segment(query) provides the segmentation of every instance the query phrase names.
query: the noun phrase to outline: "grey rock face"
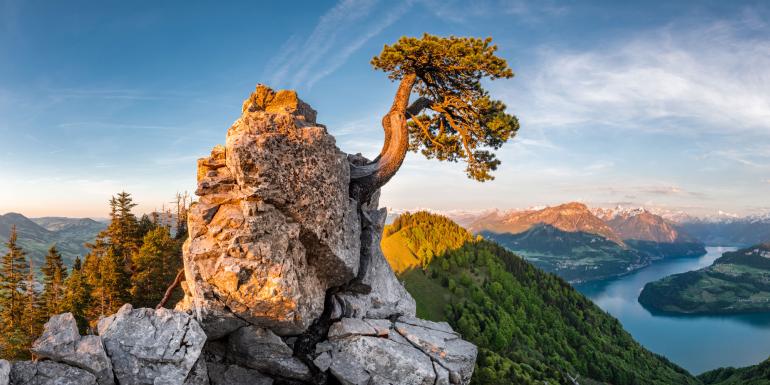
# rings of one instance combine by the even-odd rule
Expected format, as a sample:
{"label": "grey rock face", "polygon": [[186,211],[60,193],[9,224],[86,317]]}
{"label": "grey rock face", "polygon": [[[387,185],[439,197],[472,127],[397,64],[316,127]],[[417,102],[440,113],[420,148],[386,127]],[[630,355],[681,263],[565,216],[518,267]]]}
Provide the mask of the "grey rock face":
{"label": "grey rock face", "polygon": [[[430,357],[435,363],[448,370],[450,384],[465,384],[470,382],[474,367],[477,351],[476,346],[461,339],[459,334],[447,329],[448,325],[423,320],[419,320],[420,326],[397,321],[395,325],[396,331],[412,344]],[[413,318],[408,320],[415,323]]]}
{"label": "grey rock face", "polygon": [[323,354],[331,354],[331,373],[344,384],[355,384],[384,383],[398,385],[425,384],[453,384],[457,385],[469,383],[474,366],[477,352],[475,346],[463,340],[445,323],[438,323],[422,320],[412,317],[404,317],[402,321],[359,319],[343,319],[332,326],[331,330],[335,331],[334,335],[330,334],[328,343],[332,348],[319,354],[317,360],[323,360]]}
{"label": "grey rock face", "polygon": [[31,351],[41,357],[67,364],[86,370],[94,375],[100,385],[111,385],[115,384],[111,362],[106,353],[100,337],[96,336],[80,336],[74,316],[70,313],[64,313],[50,317],[49,321],[45,324],[43,334],[33,343]]}
{"label": "grey rock face", "polygon": [[257,371],[248,369],[235,365],[228,365],[213,363],[208,363],[208,370],[210,374],[211,385],[273,385],[273,379],[263,375]]}
{"label": "grey rock face", "polygon": [[183,385],[210,385],[208,370],[206,362],[201,358],[199,358],[195,365],[188,375]]}
{"label": "grey rock face", "polygon": [[293,355],[292,349],[284,343],[282,339],[270,330],[254,327],[244,327],[230,335],[228,346],[228,358],[243,366],[280,377],[302,380],[308,380],[311,375],[309,368]]}
{"label": "grey rock face", "polygon": [[0,359],[0,385],[9,385],[11,367],[10,363],[6,360],[4,360]]}
{"label": "grey rock face", "polygon": [[[371,210],[368,214],[372,220],[374,228],[368,241],[372,252],[371,259],[367,264],[365,273],[362,283],[370,287],[372,291],[368,294],[350,293],[338,293],[337,298],[341,305],[343,316],[348,317],[388,318],[393,315],[401,315],[414,316],[416,312],[416,303],[396,277],[392,269],[382,253],[380,245],[382,232],[388,212],[384,208],[379,210]],[[376,198],[373,199],[376,207]]]}
{"label": "grey rock face", "polygon": [[10,385],[97,385],[96,377],[87,371],[64,364],[48,361],[33,362],[29,361],[13,362],[10,375]]}
{"label": "grey rock face", "polygon": [[331,373],[344,384],[366,385],[371,383],[380,384],[418,385],[433,385],[436,377],[431,360],[423,353],[409,346],[404,345],[382,338],[367,336],[352,336],[333,342],[335,348],[332,354]]}
{"label": "grey rock face", "polygon": [[164,309],[134,309],[127,303],[115,314],[99,321],[98,330],[113,365],[115,375],[120,385],[182,385],[198,359],[204,344],[206,337],[202,329],[192,317],[185,313]]}

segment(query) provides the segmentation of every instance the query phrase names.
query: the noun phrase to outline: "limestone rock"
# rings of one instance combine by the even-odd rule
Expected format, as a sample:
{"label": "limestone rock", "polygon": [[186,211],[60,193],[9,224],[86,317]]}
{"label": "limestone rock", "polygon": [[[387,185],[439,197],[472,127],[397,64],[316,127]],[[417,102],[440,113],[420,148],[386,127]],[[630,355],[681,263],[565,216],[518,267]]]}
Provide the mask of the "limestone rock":
{"label": "limestone rock", "polygon": [[133,309],[130,304],[126,304],[115,314],[99,321],[98,330],[113,365],[115,375],[119,384],[124,385],[182,385],[197,362],[206,339],[204,332],[194,319],[186,313],[165,309]]}
{"label": "limestone rock", "polygon": [[369,336],[351,336],[333,342],[335,348],[332,354],[331,373],[342,383],[346,385],[386,384],[401,385],[433,385],[436,377],[432,362],[426,355],[410,346],[400,344],[387,339]]}
{"label": "limestone rock", "polygon": [[283,342],[281,338],[268,329],[257,328],[252,326],[240,329],[229,336],[228,351],[228,358],[238,364],[267,374],[300,380],[308,380],[312,376],[309,368],[297,358],[293,356],[293,350]]}
{"label": "limestone rock", "polygon": [[0,359],[0,385],[9,385],[11,367],[10,363],[6,360]]}
{"label": "limestone rock", "polygon": [[273,380],[272,379],[263,375],[257,371],[248,369],[235,365],[228,365],[213,363],[208,363],[208,370],[210,374],[211,385],[273,385]]}
{"label": "limestone rock", "polygon": [[345,154],[340,151],[324,127],[315,125],[315,112],[292,91],[275,91],[260,85],[256,90],[244,103],[243,114],[228,131],[226,145],[215,147],[210,157],[199,160],[198,187],[199,202],[192,207],[188,219],[190,237],[184,248],[185,272],[189,293],[184,306],[195,311],[208,335],[214,338],[221,337],[242,326],[238,319],[262,327],[268,327],[281,334],[298,334],[322,313],[326,289],[346,283],[359,272],[360,227],[355,202],[348,197],[349,167]]}
{"label": "limestone rock", "polygon": [[475,345],[461,339],[459,335],[450,329],[446,329],[448,325],[419,320],[422,326],[418,326],[408,323],[396,321],[395,330],[412,344],[421,350],[442,367],[448,369],[450,384],[466,384],[470,382],[474,367],[477,354],[477,349]]}
{"label": "limestone rock", "polygon": [[96,336],[80,336],[74,316],[70,313],[64,313],[51,317],[44,327],[44,333],[33,343],[31,351],[41,357],[67,364],[86,370],[95,376],[99,385],[111,385],[115,384],[111,362],[106,353],[100,337]]}
{"label": "limestone rock", "polygon": [[[336,295],[341,304],[342,312],[345,317],[367,318],[387,318],[394,315],[401,315],[414,316],[416,312],[416,304],[414,300],[399,281],[382,253],[380,245],[382,232],[388,211],[384,208],[379,210],[372,210],[368,212],[374,228],[368,241],[372,252],[371,259],[366,265],[366,270],[362,283],[371,288],[371,292],[366,294],[356,293],[343,293]],[[376,207],[376,198],[373,199]]]}
{"label": "limestone rock", "polygon": [[97,385],[96,377],[87,371],[64,364],[48,361],[41,361],[37,362],[27,361],[22,361],[13,363],[10,374],[10,385]]}
{"label": "limestone rock", "polygon": [[210,385],[208,370],[206,362],[203,359],[199,358],[195,365],[188,375],[188,376],[185,380],[184,385]]}
{"label": "limestone rock", "polygon": [[[331,326],[327,344],[332,346],[328,351],[332,357],[331,371],[341,382],[353,384],[362,383],[367,384],[370,380],[376,383],[403,384],[418,384],[422,383],[464,385],[469,383],[475,363],[477,351],[475,346],[463,340],[445,323],[438,323],[411,317],[403,317],[394,321],[379,319],[353,319],[345,318]],[[388,377],[385,373],[391,370],[399,371],[404,361],[414,357],[422,357],[408,370],[414,370],[412,377],[399,372],[399,378]],[[359,357],[357,361],[350,361],[355,357]]]}

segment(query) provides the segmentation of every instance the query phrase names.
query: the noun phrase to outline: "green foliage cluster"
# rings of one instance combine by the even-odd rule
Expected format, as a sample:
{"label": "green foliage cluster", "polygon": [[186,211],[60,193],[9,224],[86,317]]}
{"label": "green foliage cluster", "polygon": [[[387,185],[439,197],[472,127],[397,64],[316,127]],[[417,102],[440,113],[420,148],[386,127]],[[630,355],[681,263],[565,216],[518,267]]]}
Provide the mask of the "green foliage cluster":
{"label": "green foliage cluster", "polygon": [[484,78],[497,79],[514,77],[505,60],[496,55],[497,47],[491,43],[491,38],[483,39],[464,37],[442,37],[425,34],[421,38],[403,37],[393,45],[386,45],[381,53],[370,61],[375,68],[389,73],[389,79],[397,81],[414,78],[414,89],[424,110],[409,113],[410,151],[420,152],[428,158],[456,162],[461,159],[467,160],[466,172],[470,178],[481,181],[494,179],[490,173],[501,163],[490,150],[497,150],[518,132],[519,123],[516,117],[505,112],[506,106],[500,100],[492,100],[480,81]]}
{"label": "green foliage cluster", "polygon": [[743,368],[722,368],[707,372],[697,376],[705,385],[770,385],[770,358],[760,364]]}
{"label": "green foliage cluster", "polygon": [[[102,316],[113,313],[128,301],[138,307],[154,307],[160,300],[167,286],[174,278],[181,266],[181,247],[187,232],[177,231],[178,236],[173,237],[169,225],[160,223],[157,216],[138,219],[131,211],[136,205],[128,193],[122,192],[110,200],[111,220],[109,226],[99,234],[95,242],[86,245],[90,251],[82,262],[78,256],[69,272],[56,245],[51,246],[40,271],[40,283],[34,268],[17,242],[16,229],[12,229],[0,267],[0,331],[4,336],[0,341],[0,357],[11,359],[29,359],[29,347],[42,330],[43,325],[51,315],[67,312],[73,313],[83,333]],[[186,207],[177,213],[179,222],[185,221]]]}
{"label": "green foliage cluster", "polygon": [[440,255],[450,250],[458,248],[473,238],[471,233],[448,218],[432,214],[426,211],[419,211],[414,213],[406,212],[398,216],[393,223],[385,227],[383,234],[384,239],[398,232],[413,255],[417,257],[420,266],[426,266],[435,256]]}
{"label": "green foliage cluster", "polygon": [[[419,316],[437,320],[446,320],[467,339],[480,347],[473,384],[572,384],[570,377],[577,377],[580,384],[603,383],[618,385],[681,384],[698,384],[697,380],[669,361],[644,349],[624,330],[619,322],[596,306],[562,279],[540,270],[499,245],[483,240],[473,240],[434,258],[425,268],[408,271],[400,276],[417,302]],[[442,304],[444,309],[436,310],[436,303]],[[436,230],[438,240],[442,231]],[[442,219],[433,219],[438,223],[443,223]]]}

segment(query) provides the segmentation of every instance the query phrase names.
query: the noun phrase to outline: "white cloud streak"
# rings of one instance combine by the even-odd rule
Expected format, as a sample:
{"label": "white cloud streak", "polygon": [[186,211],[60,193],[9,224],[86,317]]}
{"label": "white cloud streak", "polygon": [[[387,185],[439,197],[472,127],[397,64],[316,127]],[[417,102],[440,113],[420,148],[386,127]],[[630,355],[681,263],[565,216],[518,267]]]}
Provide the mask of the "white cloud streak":
{"label": "white cloud streak", "polygon": [[366,43],[400,18],[411,6],[411,1],[402,2],[384,7],[384,12],[377,12],[378,0],[342,0],[320,18],[318,23],[308,37],[303,42],[295,35],[287,41],[276,56],[267,66],[265,71],[272,84],[286,84],[293,88],[303,85],[308,88],[335,71],[347,61],[349,57]]}
{"label": "white cloud streak", "polygon": [[561,52],[550,49],[542,49],[540,62],[529,71],[523,70],[519,74],[528,90],[508,97],[509,104],[527,112],[521,116],[525,124],[543,127],[590,125],[600,124],[624,129],[649,131],[672,130],[682,133],[686,131],[750,132],[770,134],[770,29],[764,24],[744,19],[734,22],[714,22],[703,27],[684,25],[670,26],[601,48],[580,52]]}

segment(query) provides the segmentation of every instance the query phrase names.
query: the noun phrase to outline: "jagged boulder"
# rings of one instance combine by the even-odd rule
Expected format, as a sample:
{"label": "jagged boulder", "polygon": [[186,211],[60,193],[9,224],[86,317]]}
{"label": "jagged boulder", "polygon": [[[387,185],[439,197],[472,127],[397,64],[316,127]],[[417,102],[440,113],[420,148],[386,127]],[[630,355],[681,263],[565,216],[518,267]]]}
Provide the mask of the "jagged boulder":
{"label": "jagged boulder", "polygon": [[13,362],[10,374],[10,385],[97,385],[96,377],[92,374],[82,369],[65,364],[48,361],[40,361],[36,362],[28,361]]}
{"label": "jagged boulder", "polygon": [[242,366],[275,376],[299,380],[310,380],[311,374],[309,368],[293,355],[293,351],[279,336],[267,329],[252,326],[241,328],[228,337],[228,359]]}
{"label": "jagged boulder", "polygon": [[187,285],[186,307],[194,310],[210,338],[219,338],[246,324],[269,328],[281,335],[302,333],[323,312],[326,289],[344,284],[357,275],[359,266],[360,226],[355,202],[348,197],[349,167],[345,154],[336,147],[334,139],[323,126],[315,124],[315,111],[299,99],[293,91],[275,91],[259,85],[256,91],[244,103],[242,115],[227,132],[226,146],[215,147],[210,157],[201,159],[198,165],[198,201],[191,209],[188,221],[190,237],[184,248],[185,270]]}
{"label": "jagged boulder", "polygon": [[45,324],[43,334],[32,344],[31,351],[40,357],[71,365],[87,371],[95,376],[99,385],[115,385],[111,362],[108,357],[99,336],[80,336],[75,318],[71,313],[64,313],[50,317],[49,321]]}
{"label": "jagged boulder", "polygon": [[183,385],[197,362],[206,340],[206,335],[196,321],[186,313],[165,309],[134,309],[130,304],[126,304],[115,314],[100,320],[98,324],[98,331],[112,364],[115,376],[120,385]]}
{"label": "jagged boulder", "polygon": [[466,384],[470,381],[477,353],[476,347],[460,338],[459,334],[455,333],[448,324],[431,322],[411,317],[401,317],[394,321],[382,319],[363,319],[343,318],[331,327],[328,336],[328,343],[317,349],[317,359],[322,359],[321,363],[325,366],[328,355],[330,361],[329,370],[342,384],[400,384],[405,385],[428,384]]}

